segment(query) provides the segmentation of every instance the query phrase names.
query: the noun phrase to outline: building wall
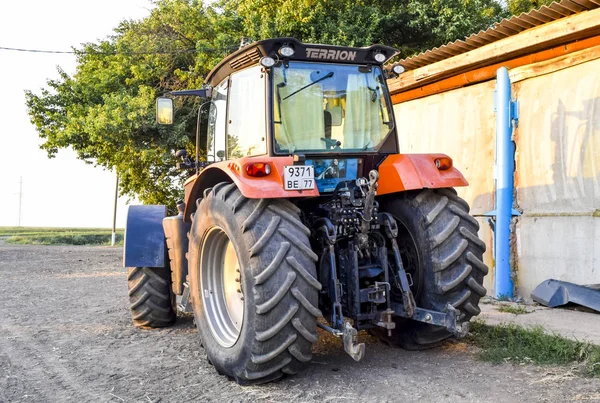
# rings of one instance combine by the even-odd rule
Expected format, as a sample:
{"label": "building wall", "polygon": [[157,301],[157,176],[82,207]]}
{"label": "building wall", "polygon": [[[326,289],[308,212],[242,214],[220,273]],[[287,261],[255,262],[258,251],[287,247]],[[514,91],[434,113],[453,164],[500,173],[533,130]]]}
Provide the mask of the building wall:
{"label": "building wall", "polygon": [[495,129],[493,103],[494,82],[491,81],[395,105],[394,109],[398,125],[401,153],[419,153],[440,152],[449,155],[453,160],[454,166],[460,170],[469,182],[471,186],[457,189],[458,193],[471,205],[471,212],[480,222],[480,237],[488,244],[484,260],[490,269],[490,275],[486,276],[484,285],[491,292],[493,283],[492,232],[483,214],[493,209],[494,203],[493,199],[494,183],[493,175],[495,155]]}
{"label": "building wall", "polygon": [[[517,152],[515,180],[518,207],[523,210],[523,217],[515,219],[514,248],[514,271],[518,294],[528,300],[532,289],[545,279],[555,278],[582,284],[600,283],[600,124],[600,59],[593,59],[575,65],[557,61],[553,71],[552,64],[545,63],[544,70],[530,65],[511,71],[514,94],[520,103],[520,119],[515,138]],[[394,105],[399,125],[401,152],[442,152],[448,154],[470,183],[469,188],[459,189],[459,194],[469,202],[481,225],[480,235],[488,246],[484,261],[492,268],[493,264],[492,254],[493,234],[482,214],[493,209],[495,142],[495,115],[493,109],[494,80]],[[493,271],[486,279],[487,291],[493,291]]]}
{"label": "building wall", "polygon": [[[523,217],[517,220],[517,250],[518,288],[527,295],[542,281],[549,277],[581,284],[600,284],[600,175],[600,59],[595,59],[557,71],[523,80],[512,84],[515,94],[520,103],[520,122],[514,137],[517,144],[516,167],[517,204],[523,211]],[[520,75],[515,71],[515,78]]]}

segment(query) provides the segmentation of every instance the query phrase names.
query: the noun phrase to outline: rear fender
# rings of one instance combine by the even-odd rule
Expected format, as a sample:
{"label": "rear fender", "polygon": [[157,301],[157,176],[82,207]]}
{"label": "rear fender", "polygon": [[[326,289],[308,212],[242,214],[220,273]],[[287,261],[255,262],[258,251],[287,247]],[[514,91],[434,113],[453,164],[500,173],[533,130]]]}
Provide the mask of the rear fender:
{"label": "rear fender", "polygon": [[377,194],[380,195],[394,193],[403,191],[427,188],[444,188],[468,186],[468,183],[460,171],[452,166],[448,169],[438,169],[436,165],[436,159],[445,158],[450,158],[446,155],[442,154],[395,154],[387,157],[381,164],[378,169],[380,178],[378,183]]}
{"label": "rear fender", "polygon": [[167,213],[166,206],[160,205],[136,205],[129,206],[127,217],[124,241],[124,256],[123,263],[124,267],[165,267],[165,239],[162,222]]}
{"label": "rear fender", "polygon": [[[204,190],[222,182],[233,182],[244,196],[251,199],[266,198],[290,198],[319,196],[319,192],[316,188],[312,190],[284,190],[283,179],[285,166],[294,164],[292,157],[278,157],[259,156],[255,157],[247,157],[234,160],[214,163],[204,169],[200,173],[189,178],[185,184],[185,199],[186,205],[184,215],[184,220],[189,223],[191,214],[196,210],[196,200],[202,197]],[[245,168],[251,163],[268,163],[271,168],[270,174],[260,178],[248,176]]]}

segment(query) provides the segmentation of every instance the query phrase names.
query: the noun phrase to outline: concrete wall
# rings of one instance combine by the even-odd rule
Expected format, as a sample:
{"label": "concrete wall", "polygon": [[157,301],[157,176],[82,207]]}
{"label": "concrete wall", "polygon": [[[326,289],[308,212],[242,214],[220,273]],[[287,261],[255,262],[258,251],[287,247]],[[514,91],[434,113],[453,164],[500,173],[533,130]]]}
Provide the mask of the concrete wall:
{"label": "concrete wall", "polygon": [[[546,74],[537,76],[514,83],[513,88],[520,103],[520,123],[515,135],[517,146],[516,166],[517,203],[524,213],[522,218],[517,220],[517,262],[519,290],[526,295],[542,281],[550,277],[582,284],[600,284],[600,220],[597,216],[600,208],[600,58]],[[520,77],[516,68],[513,76]]]}
{"label": "concrete wall", "polygon": [[[514,138],[517,148],[515,182],[517,187],[517,203],[525,215],[515,220],[514,247],[514,269],[518,294],[527,299],[532,289],[548,277],[584,284],[600,283],[600,221],[597,217],[600,206],[600,58],[574,65],[564,60],[553,67],[548,62],[542,70],[532,65],[510,71],[514,80],[513,91],[520,103],[520,122]],[[471,204],[473,213],[481,223],[480,237],[489,245],[484,260],[492,270],[492,252],[493,236],[490,227],[480,215],[493,209],[495,142],[495,115],[493,109],[494,80],[395,105],[402,152],[441,152],[449,154],[470,183],[469,188],[459,190],[459,194]],[[488,291],[493,291],[493,269],[485,281]]]}
{"label": "concrete wall", "polygon": [[449,155],[453,160],[454,164],[463,174],[470,183],[469,187],[456,189],[459,193],[471,206],[471,214],[477,217],[480,224],[480,236],[488,245],[484,260],[490,269],[490,275],[486,276],[484,285],[490,292],[493,288],[492,231],[482,215],[494,208],[493,196],[494,184],[493,174],[495,155],[495,130],[493,102],[494,81],[480,84],[394,105],[395,113],[399,128],[400,148],[402,153],[417,153],[440,152]]}

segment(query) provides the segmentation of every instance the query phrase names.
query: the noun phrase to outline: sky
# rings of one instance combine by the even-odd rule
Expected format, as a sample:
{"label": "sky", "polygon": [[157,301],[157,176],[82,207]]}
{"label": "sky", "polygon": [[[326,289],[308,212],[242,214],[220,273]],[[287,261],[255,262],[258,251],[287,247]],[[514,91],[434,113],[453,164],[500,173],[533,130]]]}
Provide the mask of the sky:
{"label": "sky", "polygon": [[[22,226],[67,227],[95,227],[108,228],[112,227],[115,184],[116,177],[113,172],[94,167],[75,158],[75,153],[70,150],[61,150],[55,158],[49,159],[45,151],[38,149],[42,141],[39,137],[27,114],[24,91],[30,90],[37,94],[49,79],[57,78],[57,65],[71,75],[75,70],[76,64],[75,55],[28,53],[0,50],[0,80],[3,89],[0,101],[0,226],[16,226],[19,222],[19,183],[22,177],[21,217],[20,222]],[[32,0],[22,1],[0,0],[0,47],[52,50],[68,50],[84,42],[93,42],[107,37],[122,19],[141,19],[148,15],[152,6],[148,0],[105,0],[98,2],[79,0]],[[117,228],[125,227],[127,198],[119,198],[117,213]]]}

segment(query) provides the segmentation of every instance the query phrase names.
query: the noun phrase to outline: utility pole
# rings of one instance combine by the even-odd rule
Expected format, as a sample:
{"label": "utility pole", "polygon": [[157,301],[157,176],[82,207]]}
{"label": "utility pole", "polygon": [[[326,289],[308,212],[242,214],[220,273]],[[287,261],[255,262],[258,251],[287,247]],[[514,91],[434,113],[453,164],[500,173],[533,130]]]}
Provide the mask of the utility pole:
{"label": "utility pole", "polygon": [[21,175],[19,185],[20,183],[19,194],[19,204],[18,223],[19,228],[21,225],[22,204],[22,193],[23,195],[22,188],[22,181],[23,183],[22,176]]}
{"label": "utility pole", "polygon": [[111,242],[111,246],[114,246],[116,241],[116,227],[117,205],[118,197],[119,181],[119,177],[117,173],[116,179],[115,192],[114,201],[113,218],[112,231]]}

